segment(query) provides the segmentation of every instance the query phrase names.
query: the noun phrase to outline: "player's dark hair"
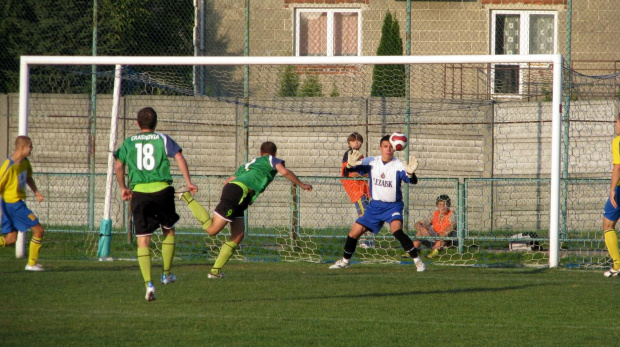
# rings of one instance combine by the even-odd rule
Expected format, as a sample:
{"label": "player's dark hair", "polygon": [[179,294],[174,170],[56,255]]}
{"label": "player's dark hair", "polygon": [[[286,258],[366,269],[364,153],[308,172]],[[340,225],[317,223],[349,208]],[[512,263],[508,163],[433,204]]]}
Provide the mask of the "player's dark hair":
{"label": "player's dark hair", "polygon": [[275,156],[277,152],[277,148],[276,144],[270,141],[265,141],[267,142],[262,143],[260,148],[260,152],[263,154],[267,154]]}
{"label": "player's dark hair", "polygon": [[445,201],[446,207],[450,207],[451,205],[451,200],[449,196],[447,195],[441,195],[437,197],[436,201],[436,205],[441,201]]}
{"label": "player's dark hair", "polygon": [[385,136],[381,137],[380,142],[380,147],[381,145],[384,141],[385,141],[389,142],[390,136],[391,135],[383,135]]}
{"label": "player's dark hair", "polygon": [[362,135],[357,132],[354,132],[350,134],[347,139],[347,142],[356,141],[360,141],[360,143],[363,143],[364,141],[364,139]]}
{"label": "player's dark hair", "polygon": [[156,128],[157,122],[157,113],[153,108],[149,107],[145,107],[138,111],[137,116],[137,121],[140,129],[150,129],[152,130]]}
{"label": "player's dark hair", "polygon": [[23,146],[26,146],[32,143],[31,139],[27,136],[22,135],[17,137],[14,144],[16,149]]}

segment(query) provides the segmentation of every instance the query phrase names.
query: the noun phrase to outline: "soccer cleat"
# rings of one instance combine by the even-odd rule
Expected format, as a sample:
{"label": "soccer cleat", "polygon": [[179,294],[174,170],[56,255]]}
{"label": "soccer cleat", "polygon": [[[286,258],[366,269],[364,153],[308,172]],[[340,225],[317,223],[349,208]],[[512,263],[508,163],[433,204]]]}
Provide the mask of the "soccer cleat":
{"label": "soccer cleat", "polygon": [[170,273],[167,277],[165,274],[162,274],[161,283],[166,285],[171,283],[175,282],[177,278],[174,274]]}
{"label": "soccer cleat", "polygon": [[350,267],[349,263],[350,262],[343,259],[341,259],[337,261],[332,265],[328,268],[331,269],[339,269],[348,268]]}
{"label": "soccer cleat", "polygon": [[419,258],[421,257],[416,257],[418,258],[414,258],[414,264],[416,265],[417,271],[418,272],[422,272],[426,271],[426,266],[424,262]]}
{"label": "soccer cleat", "polygon": [[360,247],[365,249],[374,248],[375,246],[374,241],[372,240],[365,240],[360,242]]}
{"label": "soccer cleat", "polygon": [[190,191],[187,187],[182,187],[184,188],[179,188],[177,191],[175,188],[175,191],[174,196],[179,200],[183,200],[183,194]]}
{"label": "soccer cleat", "polygon": [[614,270],[613,267],[608,270],[609,271],[604,272],[604,276],[607,277],[616,277],[620,275],[620,270]]}
{"label": "soccer cleat", "polygon": [[219,274],[214,274],[211,272],[208,273],[208,278],[211,279],[221,279],[225,277],[223,273],[221,272],[217,273]]}
{"label": "soccer cleat", "polygon": [[147,301],[148,302],[156,300],[155,289],[155,288],[152,282],[148,282],[146,290],[146,293],[145,298]]}
{"label": "soccer cleat", "polygon": [[431,259],[438,256],[439,252],[439,250],[435,249],[433,249],[431,253],[429,253],[427,257],[430,259]]}
{"label": "soccer cleat", "polygon": [[45,271],[45,270],[40,264],[37,264],[33,265],[26,265],[25,270],[30,271],[38,272]]}

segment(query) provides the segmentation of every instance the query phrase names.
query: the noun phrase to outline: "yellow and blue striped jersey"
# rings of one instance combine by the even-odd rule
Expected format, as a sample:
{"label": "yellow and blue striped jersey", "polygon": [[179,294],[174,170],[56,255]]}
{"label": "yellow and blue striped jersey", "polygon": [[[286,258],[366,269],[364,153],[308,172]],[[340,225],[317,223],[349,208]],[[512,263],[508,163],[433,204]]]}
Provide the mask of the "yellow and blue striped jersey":
{"label": "yellow and blue striped jersey", "polygon": [[19,164],[15,164],[11,158],[7,158],[0,169],[0,192],[4,201],[8,203],[14,203],[26,198],[26,193],[25,189],[27,184],[27,179],[32,176],[32,168],[28,159],[24,158]]}

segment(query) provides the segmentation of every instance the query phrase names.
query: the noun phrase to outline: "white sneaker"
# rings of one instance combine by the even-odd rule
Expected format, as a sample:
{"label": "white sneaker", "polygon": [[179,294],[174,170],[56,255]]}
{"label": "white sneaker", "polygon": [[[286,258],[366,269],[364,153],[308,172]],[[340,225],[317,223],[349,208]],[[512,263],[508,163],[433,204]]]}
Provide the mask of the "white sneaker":
{"label": "white sneaker", "polygon": [[178,189],[175,189],[175,191],[174,196],[179,200],[183,200],[183,194],[190,191],[187,187],[183,187]]}
{"label": "white sneaker", "polygon": [[620,275],[620,270],[614,270],[613,267],[608,270],[609,271],[604,272],[604,276],[607,277],[616,277]]}
{"label": "white sneaker", "polygon": [[33,271],[38,272],[45,271],[45,270],[40,264],[36,264],[31,266],[30,265],[26,265],[25,270],[29,271]]}
{"label": "white sneaker", "polygon": [[148,302],[156,300],[155,289],[154,284],[153,286],[152,282],[149,282],[146,289],[146,293],[145,298],[147,301]]}
{"label": "white sneaker", "polygon": [[210,272],[208,274],[208,279],[221,279],[225,277],[223,273],[221,272],[220,271],[217,275]]}
{"label": "white sneaker", "polygon": [[161,283],[166,285],[171,283],[175,282],[177,278],[174,274],[170,273],[167,277],[165,274],[162,274]]}
{"label": "white sneaker", "polygon": [[337,261],[332,265],[328,268],[331,269],[339,269],[348,268],[350,267],[349,262],[350,261],[343,259],[341,259]]}
{"label": "white sneaker", "polygon": [[418,272],[422,272],[426,271],[426,267],[425,263],[421,260],[419,256],[416,258],[414,258],[414,264],[416,265],[417,271]]}

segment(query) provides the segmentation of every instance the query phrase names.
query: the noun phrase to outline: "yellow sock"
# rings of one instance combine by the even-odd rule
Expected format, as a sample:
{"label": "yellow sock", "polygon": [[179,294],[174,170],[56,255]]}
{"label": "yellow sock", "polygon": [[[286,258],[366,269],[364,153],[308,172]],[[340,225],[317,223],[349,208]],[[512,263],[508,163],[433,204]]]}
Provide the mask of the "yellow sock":
{"label": "yellow sock", "polygon": [[151,260],[150,249],[147,247],[139,247],[137,250],[138,260],[140,268],[144,279],[145,285],[149,282],[151,282]]}
{"label": "yellow sock", "polygon": [[212,223],[212,219],[206,209],[195,200],[194,200],[192,196],[189,192],[185,192],[182,196],[183,201],[185,201],[190,209],[190,210],[195,218],[201,225],[203,229],[207,229]]}
{"label": "yellow sock", "polygon": [[0,236],[0,247],[4,247],[6,243],[5,242],[5,238],[2,236]]}
{"label": "yellow sock", "polygon": [[30,244],[29,251],[29,256],[28,265],[32,266],[36,265],[39,257],[39,252],[42,246],[42,238],[40,238],[32,237]]}
{"label": "yellow sock", "polygon": [[165,237],[162,243],[162,248],[163,268],[163,272],[167,277],[170,273],[170,270],[175,250],[175,239],[173,235],[169,235]]}
{"label": "yellow sock", "polygon": [[620,253],[618,241],[618,237],[615,230],[611,229],[613,230],[608,230],[604,231],[604,238],[606,246],[611,257],[613,261],[613,270],[620,270]]}
{"label": "yellow sock", "polygon": [[235,248],[239,245],[232,241],[229,241],[224,243],[220,250],[220,252],[217,258],[211,271],[212,274],[216,275],[220,273],[221,269],[227,262],[231,257]]}

